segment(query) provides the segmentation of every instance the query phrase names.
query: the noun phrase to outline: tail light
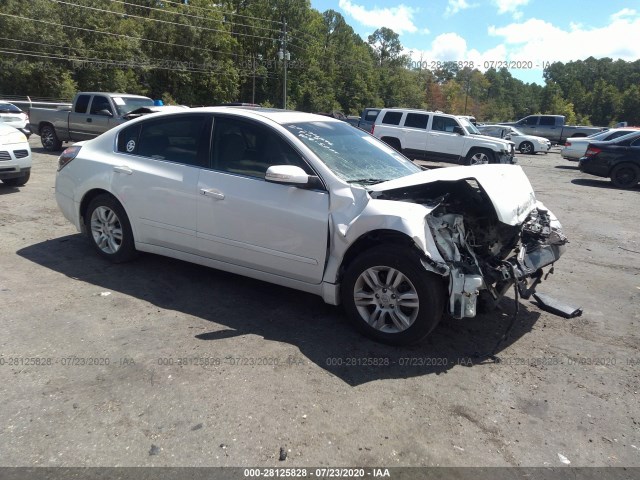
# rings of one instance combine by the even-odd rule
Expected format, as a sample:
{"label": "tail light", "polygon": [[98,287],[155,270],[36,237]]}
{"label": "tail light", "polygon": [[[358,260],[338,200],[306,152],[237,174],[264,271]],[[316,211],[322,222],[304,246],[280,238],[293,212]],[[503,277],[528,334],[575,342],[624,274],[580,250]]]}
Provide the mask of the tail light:
{"label": "tail light", "polygon": [[58,172],[63,168],[75,158],[78,154],[82,146],[70,146],[63,151],[58,160]]}
{"label": "tail light", "polygon": [[596,155],[602,151],[602,150],[598,148],[593,146],[589,146],[585,153],[586,158],[587,157],[591,157]]}
{"label": "tail light", "polygon": [[569,147],[571,146],[571,142],[568,141],[565,143],[565,147]]}
{"label": "tail light", "polygon": [[372,124],[371,131],[370,129],[370,134],[374,135],[372,134],[374,134],[375,124]]}

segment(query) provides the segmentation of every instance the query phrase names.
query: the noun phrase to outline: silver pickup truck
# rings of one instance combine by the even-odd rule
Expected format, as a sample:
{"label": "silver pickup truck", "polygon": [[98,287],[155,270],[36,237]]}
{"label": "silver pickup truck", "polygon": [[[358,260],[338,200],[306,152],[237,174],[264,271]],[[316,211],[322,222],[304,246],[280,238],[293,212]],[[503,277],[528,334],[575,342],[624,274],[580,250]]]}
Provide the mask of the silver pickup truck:
{"label": "silver pickup truck", "polygon": [[40,136],[42,145],[46,150],[53,151],[61,150],[63,142],[74,142],[91,139],[128,120],[127,114],[142,107],[151,107],[155,104],[149,97],[120,93],[88,92],[81,92],[75,96],[71,108],[59,109],[31,108],[29,114],[31,131]]}
{"label": "silver pickup truck", "polygon": [[575,126],[565,125],[565,117],[561,115],[530,115],[516,122],[508,123],[499,123],[502,125],[508,125],[517,127],[523,133],[527,135],[532,135],[545,138],[556,144],[564,144],[567,138],[585,137],[606,129],[605,127],[580,126]]}

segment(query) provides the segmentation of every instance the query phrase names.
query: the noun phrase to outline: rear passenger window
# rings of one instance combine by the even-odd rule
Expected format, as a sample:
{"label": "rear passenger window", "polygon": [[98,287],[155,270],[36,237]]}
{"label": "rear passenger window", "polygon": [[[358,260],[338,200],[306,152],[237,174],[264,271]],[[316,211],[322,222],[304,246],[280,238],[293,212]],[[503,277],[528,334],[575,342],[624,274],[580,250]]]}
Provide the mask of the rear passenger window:
{"label": "rear passenger window", "polygon": [[422,129],[426,129],[428,124],[429,116],[424,114],[408,113],[405,122],[405,127],[418,128]]}
{"label": "rear passenger window", "polygon": [[386,112],[382,120],[382,124],[395,125],[399,125],[402,117],[402,112]]}
{"label": "rear passenger window", "polygon": [[168,161],[203,167],[208,166],[207,154],[210,136],[211,122],[210,117],[206,115],[180,115],[140,123],[125,129],[118,135],[118,151]]}
{"label": "rear passenger window", "polygon": [[542,116],[540,119],[540,125],[549,126],[554,126],[555,124],[556,118],[554,117]]}
{"label": "rear passenger window", "polygon": [[454,133],[454,128],[460,125],[453,118],[437,116],[434,116],[432,126],[432,130],[450,133]]}
{"label": "rear passenger window", "polygon": [[90,99],[90,95],[80,95],[77,99],[75,105],[74,112],[77,113],[81,113],[83,114],[87,112],[87,110],[89,103]]}

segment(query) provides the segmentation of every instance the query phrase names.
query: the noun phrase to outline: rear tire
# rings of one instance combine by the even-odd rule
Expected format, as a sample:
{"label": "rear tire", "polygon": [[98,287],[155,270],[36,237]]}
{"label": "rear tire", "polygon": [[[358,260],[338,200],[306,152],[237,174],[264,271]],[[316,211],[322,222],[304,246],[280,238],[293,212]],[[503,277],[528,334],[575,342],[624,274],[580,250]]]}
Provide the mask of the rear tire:
{"label": "rear tire", "polygon": [[494,153],[492,151],[483,149],[472,149],[468,154],[466,158],[466,165],[477,165],[482,164],[495,163],[494,157]]}
{"label": "rear tire", "polygon": [[627,189],[635,187],[640,181],[640,168],[630,163],[621,163],[623,164],[616,165],[611,172],[610,177],[611,180],[614,185],[619,188]]}
{"label": "rear tire", "polygon": [[104,194],[96,197],[90,202],[84,217],[87,235],[91,243],[100,256],[114,263],[121,263],[131,260],[137,256],[132,230],[127,215],[120,203],[112,196]]}
{"label": "rear tire", "polygon": [[62,141],[59,140],[57,136],[54,128],[50,125],[44,125],[40,130],[41,143],[44,149],[48,151],[56,152],[62,150]]}
{"label": "rear tire", "polygon": [[6,185],[15,187],[19,186],[23,186],[27,183],[30,178],[30,170],[23,175],[23,176],[15,178],[5,179],[1,181]]}
{"label": "rear tire", "polygon": [[435,274],[427,271],[421,265],[419,256],[411,247],[394,245],[381,245],[366,251],[354,260],[348,267],[341,284],[341,296],[343,305],[350,320],[354,327],[367,336],[381,342],[394,345],[404,345],[420,341],[432,331],[442,318],[446,293],[442,278]]}

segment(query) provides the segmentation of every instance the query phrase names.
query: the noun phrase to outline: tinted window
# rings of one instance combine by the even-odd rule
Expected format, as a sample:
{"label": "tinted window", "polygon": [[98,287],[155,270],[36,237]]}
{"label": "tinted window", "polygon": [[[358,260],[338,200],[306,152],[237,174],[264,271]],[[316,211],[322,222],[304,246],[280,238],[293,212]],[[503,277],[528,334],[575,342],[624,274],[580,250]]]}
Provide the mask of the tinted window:
{"label": "tinted window", "polygon": [[627,135],[627,134],[632,132],[628,131],[617,131],[619,132],[615,132],[605,137],[603,140],[606,141],[615,139],[621,136]]}
{"label": "tinted window", "polygon": [[124,129],[118,134],[117,149],[118,152],[133,154],[137,154],[137,150],[138,140],[141,126],[139,123]]}
{"label": "tinted window", "polygon": [[214,143],[212,164],[214,169],[226,172],[260,178],[264,178],[266,172],[269,167],[275,165],[290,165],[299,166],[309,174],[313,174],[313,172],[297,152],[283,139],[276,133],[264,126],[252,122],[223,117],[216,117],[214,124]]}
{"label": "tinted window", "polygon": [[21,109],[12,104],[7,103],[7,104],[0,103],[0,113],[21,113],[22,111]]}
{"label": "tinted window", "polygon": [[370,110],[366,112],[365,116],[365,120],[367,121],[374,122],[376,119],[379,113],[379,110]]}
{"label": "tinted window", "polygon": [[77,98],[74,110],[75,113],[86,113],[89,103],[90,99],[90,95],[81,95]]}
{"label": "tinted window", "polygon": [[460,126],[455,119],[447,117],[434,116],[432,126],[432,130],[436,131],[440,131],[444,132],[453,133],[455,127]]}
{"label": "tinted window", "polygon": [[540,125],[549,126],[555,126],[556,122],[556,117],[544,116],[543,115],[540,119]]}
{"label": "tinted window", "polygon": [[386,112],[382,120],[383,125],[384,124],[395,125],[399,125],[402,116],[402,112]]}
{"label": "tinted window", "polygon": [[631,146],[638,147],[640,146],[640,136],[630,143]]}
{"label": "tinted window", "polygon": [[[118,146],[119,152],[123,146],[124,151],[147,157],[197,166],[207,166],[207,149],[209,141],[210,123],[210,117],[203,115],[179,115],[141,123],[137,143],[132,147],[131,140],[135,141],[135,125],[119,134]],[[133,152],[128,151],[133,147]]]}
{"label": "tinted window", "polygon": [[539,117],[535,116],[529,116],[531,117],[527,117],[523,122],[520,122],[525,125],[533,126],[537,125],[537,122]]}
{"label": "tinted window", "polygon": [[405,126],[415,128],[426,129],[428,124],[429,116],[424,114],[408,113],[405,122]]}
{"label": "tinted window", "polygon": [[93,115],[98,114],[101,110],[105,110],[110,112],[113,114],[109,101],[107,97],[95,95],[93,98],[91,105],[90,114]]}

